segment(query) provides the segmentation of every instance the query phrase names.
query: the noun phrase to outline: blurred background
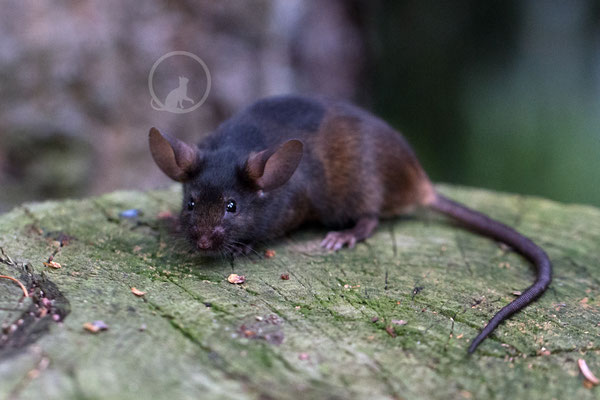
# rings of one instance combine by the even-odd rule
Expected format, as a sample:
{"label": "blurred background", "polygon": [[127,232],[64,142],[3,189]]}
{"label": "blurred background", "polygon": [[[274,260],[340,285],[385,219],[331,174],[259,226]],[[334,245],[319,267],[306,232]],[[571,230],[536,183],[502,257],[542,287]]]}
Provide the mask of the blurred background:
{"label": "blurred background", "polygon": [[[152,125],[192,142],[216,128],[220,122],[260,97],[282,93],[321,93],[356,102],[379,115],[406,134],[433,180],[543,196],[565,202],[600,204],[600,2],[591,0],[550,1],[538,0],[501,1],[345,0],[218,0],[75,1],[3,0],[0,16],[0,213],[24,201],[86,196],[118,189],[144,189],[168,185],[168,179],[154,166],[147,147],[147,131]],[[149,70],[162,55],[175,50],[190,51],[203,59],[210,71],[213,86],[203,106],[185,115],[153,110],[148,85]],[[173,60],[157,69],[155,89],[162,100],[182,75],[190,79],[188,95],[198,102],[207,83],[191,62]]]}

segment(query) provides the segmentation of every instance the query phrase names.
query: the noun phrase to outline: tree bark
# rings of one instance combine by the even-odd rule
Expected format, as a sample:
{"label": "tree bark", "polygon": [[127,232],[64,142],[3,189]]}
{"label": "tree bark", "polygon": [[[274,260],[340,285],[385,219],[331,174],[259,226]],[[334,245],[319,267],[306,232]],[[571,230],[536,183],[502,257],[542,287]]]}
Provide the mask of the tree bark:
{"label": "tree bark", "polygon": [[[176,216],[180,202],[178,188],[149,192],[117,192],[91,199],[25,204],[0,217],[0,274],[20,279],[32,297],[23,299],[23,290],[12,280],[0,279],[0,398],[39,399],[99,398],[240,399],[326,398],[330,399],[593,398],[596,390],[583,387],[576,360],[583,357],[592,370],[600,375],[600,278],[600,210],[587,206],[558,204],[549,200],[443,185],[438,190],[519,230],[545,249],[554,264],[554,281],[543,297],[505,323],[469,357],[466,352],[469,342],[498,310],[534,281],[533,266],[508,248],[464,230],[432,212],[382,223],[373,237],[351,249],[329,254],[318,246],[327,230],[309,227],[258,249],[256,254],[234,260],[204,258],[189,252],[185,241],[173,233],[167,211]],[[82,326],[101,320],[109,329],[92,333]],[[245,284],[232,284],[226,279],[233,273],[246,276]],[[140,297],[131,292],[133,286],[146,294]],[[276,251],[273,257],[264,257],[266,249]],[[50,258],[62,268],[47,266]]]}

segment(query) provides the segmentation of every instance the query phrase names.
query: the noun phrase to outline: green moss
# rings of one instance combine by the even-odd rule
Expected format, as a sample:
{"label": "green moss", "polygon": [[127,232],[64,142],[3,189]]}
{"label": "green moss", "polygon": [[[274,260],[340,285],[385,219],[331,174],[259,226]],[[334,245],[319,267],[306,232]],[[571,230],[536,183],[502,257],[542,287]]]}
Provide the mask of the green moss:
{"label": "green moss", "polygon": [[[544,246],[553,261],[556,275],[550,290],[543,298],[504,324],[470,357],[465,353],[469,343],[494,312],[513,298],[512,292],[527,287],[535,275],[527,262],[516,254],[430,214],[384,222],[372,238],[352,249],[330,255],[317,246],[325,230],[304,230],[268,245],[276,251],[274,259],[241,258],[232,263],[191,254],[187,245],[170,233],[169,222],[158,218],[160,211],[178,212],[179,188],[146,193],[119,192],[88,200],[28,204],[0,217],[0,245],[15,262],[30,262],[37,274],[43,272],[71,302],[71,314],[35,343],[0,361],[0,399],[16,393],[21,398],[37,398],[41,392],[51,399],[80,398],[332,398],[404,398],[427,399],[468,398],[594,398],[596,392],[582,387],[575,360],[583,356],[594,371],[600,370],[599,278],[600,211],[590,207],[563,205],[539,199],[447,186],[439,190],[516,227]],[[13,308],[18,304],[19,288],[0,280],[0,307]],[[83,331],[82,324],[103,319],[111,328],[96,335]],[[50,362],[34,381],[24,378],[40,361],[45,356]],[[21,267],[0,263],[0,273],[20,277]],[[240,286],[227,283],[229,273],[246,274],[247,282]],[[281,345],[267,340],[262,334],[272,328],[284,337]],[[42,265],[52,253],[63,268],[51,271]],[[0,310],[2,321],[15,322],[20,312]],[[58,232],[74,238],[58,250],[55,240]],[[119,212],[133,208],[141,210],[139,217],[125,220]],[[242,325],[261,330],[257,337],[241,334]],[[131,286],[147,292],[142,299],[131,294]],[[277,316],[277,324],[264,324],[272,314]],[[280,274],[288,273],[291,279],[283,281]],[[551,355],[540,355],[544,347]]]}

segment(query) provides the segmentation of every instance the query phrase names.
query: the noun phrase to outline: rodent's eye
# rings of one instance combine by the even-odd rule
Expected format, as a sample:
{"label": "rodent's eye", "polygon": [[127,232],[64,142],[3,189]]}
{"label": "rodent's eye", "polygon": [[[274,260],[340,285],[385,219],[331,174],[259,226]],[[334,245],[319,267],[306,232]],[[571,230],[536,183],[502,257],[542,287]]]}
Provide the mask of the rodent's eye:
{"label": "rodent's eye", "polygon": [[228,200],[226,206],[226,211],[230,213],[235,213],[236,211],[236,202],[233,200]]}
{"label": "rodent's eye", "polygon": [[195,203],[191,198],[187,204],[187,208],[190,212],[191,211],[193,210],[195,206]]}

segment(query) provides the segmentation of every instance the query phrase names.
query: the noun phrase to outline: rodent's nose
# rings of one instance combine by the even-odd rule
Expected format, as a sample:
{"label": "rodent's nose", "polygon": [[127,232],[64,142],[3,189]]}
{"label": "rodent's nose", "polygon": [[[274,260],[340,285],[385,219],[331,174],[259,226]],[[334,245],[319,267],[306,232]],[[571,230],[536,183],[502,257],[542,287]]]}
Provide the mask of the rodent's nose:
{"label": "rodent's nose", "polygon": [[203,235],[198,239],[197,243],[198,247],[202,249],[208,249],[212,247],[212,240],[211,240],[207,237],[209,236]]}

